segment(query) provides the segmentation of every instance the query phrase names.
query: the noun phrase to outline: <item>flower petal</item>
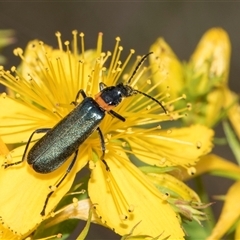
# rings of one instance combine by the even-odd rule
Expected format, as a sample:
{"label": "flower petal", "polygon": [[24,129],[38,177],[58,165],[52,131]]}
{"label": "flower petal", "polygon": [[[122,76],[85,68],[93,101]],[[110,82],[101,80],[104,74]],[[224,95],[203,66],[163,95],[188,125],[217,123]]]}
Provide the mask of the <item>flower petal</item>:
{"label": "flower petal", "polygon": [[[70,162],[70,160],[54,172],[47,174],[41,174],[37,173],[28,165],[26,161],[18,165],[9,167],[6,169],[1,168],[0,171],[1,175],[0,182],[0,196],[5,196],[0,198],[0,204],[1,208],[0,211],[1,221],[4,227],[11,230],[13,232],[22,237],[28,235],[44,218],[39,214],[42,211],[46,197],[50,191],[49,186],[54,186],[59,179],[63,176]],[[48,215],[61,199],[71,186],[76,174],[87,162],[87,155],[85,151],[81,153],[81,160],[79,160],[63,182],[50,198],[46,210],[46,216]],[[12,158],[13,163],[20,160],[25,147],[23,146],[13,150],[7,158]],[[1,157],[1,166],[4,160],[3,157]]]}
{"label": "flower petal", "polygon": [[4,109],[0,113],[0,134],[3,140],[6,144],[13,143],[18,143],[27,142],[29,138],[33,131],[39,128],[50,127],[56,124],[53,117],[51,119],[42,109],[41,111],[33,106],[28,106],[22,103],[16,99],[13,99],[7,96],[4,93],[0,95],[0,104]]}
{"label": "flower petal", "polygon": [[13,240],[17,240],[21,239],[18,237],[20,236],[16,234],[9,229],[5,228],[4,225],[3,226],[1,222],[0,224],[0,239],[4,239],[2,240],[7,239],[5,240],[9,239]]}
{"label": "flower petal", "polygon": [[9,153],[9,151],[7,147],[1,138],[0,136],[0,155],[5,155]]}
{"label": "flower petal", "polygon": [[190,188],[184,183],[173,176],[172,176],[169,174],[164,173],[160,174],[150,173],[146,176],[157,186],[164,191],[163,193],[167,192],[170,196],[174,198],[183,199],[186,201],[200,202],[199,196]]}
{"label": "flower petal", "polygon": [[[222,83],[226,84],[228,80],[228,76],[230,59],[231,46],[228,34],[223,29],[219,28],[212,28],[205,33],[201,39],[193,55],[191,56],[190,63],[198,76],[202,76],[201,85],[199,85],[199,93],[206,89],[209,84],[209,80],[214,77],[221,77],[220,81],[216,84]],[[209,68],[209,73],[208,71]]]}
{"label": "flower petal", "polygon": [[193,175],[188,175],[190,174],[186,171],[184,169],[181,173],[181,178],[185,181],[189,180],[190,178],[195,177],[199,175],[201,175],[207,172],[210,172],[215,175],[224,176],[235,179],[239,179],[240,181],[240,167],[237,165],[229,161],[214,154],[210,154],[205,156],[201,157],[200,161],[197,163],[195,167],[196,171]]}
{"label": "flower petal", "polygon": [[150,56],[150,62],[152,67],[153,75],[153,79],[156,83],[162,80],[162,84],[159,85],[161,91],[162,90],[166,90],[166,88],[170,86],[169,93],[170,91],[171,96],[173,99],[179,96],[179,94],[183,88],[184,86],[184,79],[182,65],[170,47],[164,40],[163,38],[158,38],[156,42],[150,47],[150,51],[155,52],[153,53],[157,56],[157,60],[155,56]]}
{"label": "flower petal", "polygon": [[189,167],[189,165],[194,165],[198,161],[199,157],[207,153],[211,150],[212,146],[211,140],[212,142],[213,131],[205,126],[199,125],[192,125],[191,127],[179,128],[180,129],[175,128],[170,130],[155,130],[154,132],[137,135],[133,135],[127,139],[130,146],[134,155],[138,157],[141,161],[145,162],[151,165],[155,165],[160,167],[169,166],[182,166]]}
{"label": "flower petal", "polygon": [[106,225],[121,235],[128,234],[136,224],[140,222],[139,226],[134,231],[134,235],[140,235],[144,234],[156,237],[161,234],[162,238],[169,236],[173,239],[183,239],[184,234],[179,222],[175,213],[168,203],[164,200],[164,196],[157,190],[144,174],[125,158],[120,159],[119,154],[115,158],[112,154],[110,159],[106,161],[110,168],[110,172],[107,172],[101,161],[97,161],[95,167],[92,171],[91,178],[89,182],[89,194],[92,201],[96,206],[96,211],[98,215]]}

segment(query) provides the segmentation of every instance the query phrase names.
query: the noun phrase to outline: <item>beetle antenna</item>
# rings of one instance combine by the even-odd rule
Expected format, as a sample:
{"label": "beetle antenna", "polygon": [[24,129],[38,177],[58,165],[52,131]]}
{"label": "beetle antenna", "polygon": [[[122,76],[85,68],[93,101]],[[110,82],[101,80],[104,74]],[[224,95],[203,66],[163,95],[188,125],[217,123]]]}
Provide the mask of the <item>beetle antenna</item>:
{"label": "beetle antenna", "polygon": [[134,92],[144,95],[146,97],[147,97],[152,100],[159,104],[164,111],[166,115],[167,113],[167,111],[161,102],[149,95],[145,93],[135,89],[134,88]]}
{"label": "beetle antenna", "polygon": [[154,52],[149,52],[149,53],[143,56],[137,65],[134,71],[131,76],[127,82],[127,84],[130,84],[131,81],[137,72],[139,68],[148,56]]}

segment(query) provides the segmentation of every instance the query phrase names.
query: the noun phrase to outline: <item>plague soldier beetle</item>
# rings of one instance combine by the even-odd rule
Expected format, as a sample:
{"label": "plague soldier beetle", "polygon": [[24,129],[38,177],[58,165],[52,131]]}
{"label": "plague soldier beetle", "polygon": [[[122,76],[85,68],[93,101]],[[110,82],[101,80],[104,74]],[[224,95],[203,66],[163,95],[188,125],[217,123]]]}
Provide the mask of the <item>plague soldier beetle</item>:
{"label": "plague soldier beetle", "polygon": [[[142,57],[126,84],[120,83],[115,86],[106,86],[102,81],[99,85],[100,91],[95,97],[95,99],[87,96],[83,89],[79,90],[73,103],[75,107],[71,112],[52,128],[43,128],[35,130],[31,135],[26,145],[23,155],[22,160],[14,163],[5,164],[5,168],[22,163],[26,158],[28,162],[36,172],[43,174],[50,173],[57,169],[74,153],[74,156],[64,175],[59,180],[55,187],[58,188],[73,167],[78,155],[79,148],[84,141],[95,131],[97,131],[99,135],[101,143],[102,153],[101,159],[105,165],[107,171],[110,171],[109,167],[104,159],[105,149],[104,137],[99,126],[105,116],[106,112],[112,116],[124,122],[125,118],[114,111],[112,109],[120,104],[123,99],[137,94],[141,94],[151,99],[161,106],[165,113],[168,113],[161,102],[145,93],[133,88],[129,85],[137,71],[144,61],[153,52],[150,52]],[[34,144],[32,148],[28,151],[28,149],[34,135],[39,133],[46,133],[39,141]],[[44,216],[46,207],[50,197],[54,191],[51,191],[47,196],[42,210],[40,215]],[[83,98],[83,102],[77,104],[80,94]]]}

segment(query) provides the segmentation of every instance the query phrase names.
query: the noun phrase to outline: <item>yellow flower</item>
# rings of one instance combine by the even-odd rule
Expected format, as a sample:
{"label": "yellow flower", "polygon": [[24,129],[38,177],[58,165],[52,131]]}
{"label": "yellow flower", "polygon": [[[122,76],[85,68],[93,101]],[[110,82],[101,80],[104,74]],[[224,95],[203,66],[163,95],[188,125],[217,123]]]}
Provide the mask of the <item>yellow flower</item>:
{"label": "yellow flower", "polygon": [[[6,46],[11,44],[16,41],[15,40],[13,36],[14,36],[14,31],[9,29],[5,30],[0,29],[0,51]],[[6,63],[5,62],[6,60],[4,56],[0,54],[0,64]]]}
{"label": "yellow flower", "polygon": [[236,231],[235,240],[239,239],[239,233],[240,223],[239,225],[240,209],[239,200],[240,194],[239,189],[240,185],[240,181],[237,181],[230,187],[225,197],[225,200],[223,208],[219,219],[211,234],[207,239],[209,240],[213,240],[222,239],[222,238],[230,229],[232,227],[236,224],[235,228],[239,230]]}
{"label": "yellow flower", "polygon": [[[196,174],[193,176],[198,176],[205,173],[209,173],[216,176],[225,177],[235,180],[237,180],[228,190],[225,196],[221,197],[221,200],[223,197],[224,203],[223,208],[220,216],[216,224],[213,229],[211,235],[206,239],[211,240],[215,240],[222,239],[222,237],[230,231],[235,230],[235,240],[239,239],[239,231],[240,227],[239,220],[240,213],[239,200],[240,174],[240,167],[237,165],[229,161],[214,154],[210,154],[201,158],[201,159],[195,166],[196,170]],[[182,171],[182,176],[184,180],[189,180],[192,176],[189,175],[187,171]]]}
{"label": "yellow flower", "polygon": [[[165,41],[163,38],[158,38],[155,43],[151,46],[150,51],[154,51],[154,54],[149,57],[152,68],[153,74],[154,72],[153,79],[157,82],[162,81],[162,83],[158,86],[163,90],[169,88],[169,92],[172,98],[175,98],[179,96],[183,91],[182,91],[184,83],[184,73],[182,67],[182,65],[177,57],[170,47]],[[155,56],[157,56],[157,60],[156,58]]]}
{"label": "yellow flower", "polygon": [[[176,97],[180,96],[184,93],[187,99],[192,105],[189,117],[183,119],[187,124],[198,123],[210,126],[214,125],[219,120],[222,115],[222,109],[225,102],[224,95],[224,90],[227,86],[229,69],[231,47],[228,35],[222,28],[212,28],[205,33],[201,39],[196,49],[190,59],[189,63],[180,63],[179,61],[171,49],[164,40],[160,38],[151,46],[150,50],[155,52],[157,57],[157,63],[153,56],[151,56],[152,66],[154,73],[158,68],[160,69],[153,77],[154,81],[158,83],[160,75],[165,76],[166,82],[158,87],[162,90],[167,87],[170,88],[170,92],[172,96]],[[178,105],[182,103],[179,101]]]}
{"label": "yellow flower", "polygon": [[213,86],[218,86],[222,84],[227,84],[228,80],[229,69],[230,57],[231,46],[228,34],[224,30],[220,28],[212,28],[205,33],[201,39],[198,45],[189,62],[193,71],[193,74],[196,75],[196,80],[199,76],[201,78],[199,81],[199,85],[196,86],[198,95],[210,90],[208,89]]}
{"label": "yellow flower", "polygon": [[[187,71],[191,72],[188,79],[191,83],[191,87],[189,87],[190,92],[191,96],[195,95],[198,99],[197,103],[196,108],[203,109],[202,113],[205,115],[205,119],[202,120],[207,126],[211,126],[219,120],[221,115],[221,111],[225,101],[223,92],[225,88],[227,88],[229,69],[230,59],[231,45],[228,34],[224,30],[220,28],[214,28],[209,30],[204,34],[197,47],[188,64],[188,69]],[[205,97],[206,104],[201,107],[199,99]],[[197,113],[199,111],[193,107],[193,111]],[[201,110],[199,113],[201,114]]]}
{"label": "yellow flower", "polygon": [[[126,123],[107,115],[100,126],[104,136],[107,150],[104,158],[111,170],[106,172],[106,166],[99,159],[102,154],[100,141],[97,133],[93,133],[80,147],[77,161],[72,170],[50,198],[45,210],[46,216],[40,216],[48,191],[53,191],[58,181],[64,174],[71,160],[68,160],[54,172],[47,174],[36,173],[26,162],[6,168],[1,167],[0,190],[0,207],[1,225],[1,229],[3,233],[10,230],[14,236],[21,238],[31,233],[43,219],[47,218],[60,200],[69,189],[77,172],[83,168],[89,161],[91,170],[91,176],[88,187],[91,202],[97,206],[95,210],[104,225],[112,229],[121,235],[127,234],[140,222],[139,226],[134,231],[135,235],[145,234],[151,236],[157,236],[161,234],[162,239],[169,236],[174,239],[183,239],[184,234],[176,214],[172,207],[154,185],[129,159],[129,155],[135,155],[143,162],[161,167],[181,165],[185,168],[189,168],[197,162],[200,156],[211,150],[211,140],[213,132],[207,128],[197,125],[182,129],[161,129],[158,123],[183,117],[182,110],[170,111],[170,106],[175,100],[167,100],[168,95],[164,92],[156,92],[157,84],[150,84],[151,73],[148,67],[142,67],[135,75],[130,85],[134,88],[158,99],[170,113],[166,114],[157,103],[141,94],[124,100],[115,110],[126,118]],[[122,75],[134,51],[132,49],[126,60],[122,63],[119,58],[123,49],[119,44],[120,39],[116,37],[116,45],[111,58],[111,52],[102,52],[102,33],[99,34],[96,50],[85,50],[84,43],[84,34],[80,34],[81,55],[76,44],[78,40],[77,32],[73,31],[73,46],[70,52],[70,42],[64,42],[65,52],[60,33],[56,34],[58,41],[59,49],[54,49],[36,40],[29,43],[24,55],[22,49],[16,49],[14,53],[22,58],[21,66],[17,69],[13,66],[12,73],[1,68],[0,77],[0,82],[10,89],[10,94],[2,93],[0,99],[0,104],[3,109],[0,113],[0,135],[5,143],[17,143],[23,145],[14,149],[8,155],[2,155],[1,160],[3,165],[20,161],[29,137],[34,130],[41,128],[49,128],[55,125],[74,108],[70,103],[74,100],[79,89],[84,89],[87,95],[94,97],[99,91],[99,82],[103,82],[108,86],[115,86],[117,82],[128,79],[130,75]],[[36,134],[34,140],[39,139],[43,134]],[[136,62],[132,67],[131,73],[135,70]],[[106,62],[110,62],[109,67],[105,67]]]}

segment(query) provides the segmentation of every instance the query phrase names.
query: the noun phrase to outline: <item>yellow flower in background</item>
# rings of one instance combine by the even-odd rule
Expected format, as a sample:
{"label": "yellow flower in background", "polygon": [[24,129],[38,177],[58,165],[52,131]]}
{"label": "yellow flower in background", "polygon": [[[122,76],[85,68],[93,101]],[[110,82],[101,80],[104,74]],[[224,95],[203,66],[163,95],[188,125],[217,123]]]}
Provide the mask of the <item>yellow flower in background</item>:
{"label": "yellow flower in background", "polygon": [[[154,82],[158,82],[163,72],[157,71],[165,67],[166,81],[157,88],[163,90],[168,88],[172,96],[179,97],[184,93],[188,102],[191,104],[191,111],[189,111],[189,117],[183,118],[183,124],[186,125],[199,123],[207,126],[212,127],[221,120],[227,117],[231,124],[232,131],[226,120],[223,124],[226,135],[226,140],[233,152],[239,165],[240,163],[240,147],[239,143],[240,135],[240,115],[239,96],[229,89],[228,84],[228,79],[230,62],[231,44],[228,34],[222,28],[212,28],[204,34],[190,59],[187,63],[181,63],[163,38],[159,38],[151,47],[150,50],[155,52],[158,57],[150,56]],[[213,227],[212,232],[208,239],[220,239],[231,230],[235,230],[235,239],[239,239],[240,234],[239,219],[240,214],[238,205],[239,193],[236,188],[239,188],[239,178],[240,168],[235,164],[216,155],[210,154],[200,158],[200,160],[195,166],[195,170],[193,175],[189,174],[189,170],[183,169],[181,173],[182,180],[187,180],[194,177],[199,176],[207,172],[213,175],[230,178],[238,181],[232,185],[223,200],[225,200],[221,215],[215,227]],[[178,101],[174,106],[181,106],[182,102]]]}
{"label": "yellow flower in background", "polygon": [[153,76],[153,80],[157,82],[161,81],[162,82],[159,86],[160,91],[165,91],[165,89],[169,88],[169,92],[172,97],[175,98],[181,95],[183,89],[184,83],[184,74],[181,63],[175,54],[170,47],[165,41],[163,38],[158,38],[155,43],[151,46],[150,51],[154,51],[154,55],[150,56],[149,55],[150,62],[152,66]]}
{"label": "yellow flower in background", "polygon": [[167,73],[165,84],[158,86],[162,90],[167,87],[170,88],[171,95],[177,97],[186,94],[187,101],[192,105],[189,117],[183,119],[187,124],[198,123],[209,126],[213,126],[218,121],[222,115],[222,109],[225,103],[224,95],[224,91],[227,87],[230,59],[230,55],[231,47],[228,35],[222,28],[212,28],[205,33],[201,39],[196,49],[190,59],[188,63],[181,63],[177,58],[171,49],[161,37],[151,46],[150,50],[156,52],[157,60],[153,56],[149,57],[153,66],[153,72],[157,71],[153,76],[155,82],[159,81],[159,76],[161,75],[161,71],[156,70],[164,68]]}
{"label": "yellow flower in background", "polygon": [[198,89],[197,93],[202,94],[208,91],[211,85],[216,86],[223,84],[227,84],[228,80],[229,69],[230,57],[231,45],[229,37],[226,31],[220,28],[212,28],[205,33],[199,42],[197,47],[190,59],[189,64],[193,70],[193,74],[196,75],[196,79],[200,76],[199,85],[195,87]]}
{"label": "yellow flower in background", "polygon": [[[0,29],[0,51],[1,53],[2,48],[3,48],[15,42],[14,35],[14,31],[9,29],[3,30],[4,29]],[[6,62],[6,58],[2,55],[0,54],[0,64],[4,64]]]}
{"label": "yellow flower in background", "polygon": [[[54,172],[47,174],[36,173],[26,162],[0,170],[0,195],[5,197],[0,199],[0,214],[1,218],[0,229],[3,237],[10,233],[12,238],[23,238],[29,234],[46,218],[50,217],[51,213],[61,199],[70,188],[76,174],[80,170],[89,162],[91,171],[91,176],[88,186],[88,190],[91,201],[96,207],[95,211],[104,225],[121,235],[126,235],[139,223],[133,233],[137,235],[144,234],[155,237],[161,235],[163,239],[169,236],[174,239],[183,239],[184,233],[181,227],[181,221],[178,214],[167,200],[165,194],[158,190],[154,183],[129,160],[129,156],[134,155],[142,162],[159,167],[174,166],[189,169],[194,166],[200,157],[210,151],[212,146],[211,141],[214,131],[199,125],[194,125],[188,128],[170,129],[164,126],[164,122],[184,117],[183,109],[172,111],[171,106],[175,100],[170,98],[166,91],[156,91],[158,84],[151,84],[152,74],[148,66],[140,68],[134,77],[131,86],[157,99],[164,104],[168,114],[163,111],[157,103],[141,94],[124,100],[115,110],[126,118],[126,122],[122,122],[117,119],[107,115],[100,126],[104,136],[107,150],[104,158],[111,169],[108,173],[104,164],[99,159],[102,154],[100,141],[97,133],[93,133],[80,147],[77,161],[74,167],[60,186],[50,198],[46,208],[46,216],[40,216],[47,195],[50,191],[49,186],[54,186],[66,170],[71,160],[67,161]],[[125,61],[121,62],[120,59],[123,48],[119,45],[120,39],[116,37],[116,45],[113,53],[102,51],[102,34],[99,33],[96,50],[85,50],[84,35],[80,34],[81,55],[78,49],[78,33],[73,30],[73,43],[70,51],[70,41],[62,42],[60,33],[56,34],[58,41],[59,49],[54,49],[40,41],[33,41],[29,43],[24,53],[21,49],[17,49],[13,52],[23,60],[19,68],[12,67],[11,72],[1,68],[0,75],[0,83],[4,84],[9,90],[9,94],[2,93],[0,99],[2,110],[0,114],[0,136],[6,144],[22,144],[7,154],[1,154],[1,165],[20,161],[27,142],[32,132],[37,129],[53,127],[74,108],[70,103],[74,100],[79,89],[84,89],[87,95],[94,97],[99,91],[99,81],[113,87],[117,82],[126,81],[131,75],[139,59],[131,66],[128,62],[135,51],[131,50]],[[130,74],[123,75],[124,68],[131,68]],[[34,140],[38,139],[43,135],[38,133]]]}
{"label": "yellow flower in background", "polygon": [[[239,232],[240,226],[239,222],[240,212],[240,206],[239,202],[240,192],[239,190],[240,186],[240,181],[237,181],[230,187],[225,197],[225,200],[223,208],[219,219],[211,234],[207,239],[207,240],[211,240],[222,239],[222,238],[230,229],[230,228],[234,226],[236,228],[235,237],[236,240],[240,238]],[[236,226],[233,225],[236,224]]]}
{"label": "yellow flower in background", "polygon": [[[220,196],[222,201],[224,199],[224,204],[219,218],[212,231],[210,235],[207,239],[212,240],[222,239],[229,231],[233,231],[235,229],[235,240],[239,239],[239,231],[240,227],[239,223],[240,209],[239,200],[240,174],[240,167],[236,164],[229,161],[214,154],[209,154],[209,155],[202,157],[200,161],[196,165],[196,172],[195,176],[199,176],[206,173],[210,173],[216,176],[226,177],[237,181],[229,188],[225,196]],[[188,180],[194,176],[189,175],[187,171],[182,171],[182,176],[184,180]]]}

